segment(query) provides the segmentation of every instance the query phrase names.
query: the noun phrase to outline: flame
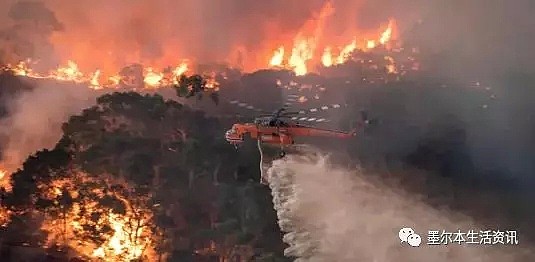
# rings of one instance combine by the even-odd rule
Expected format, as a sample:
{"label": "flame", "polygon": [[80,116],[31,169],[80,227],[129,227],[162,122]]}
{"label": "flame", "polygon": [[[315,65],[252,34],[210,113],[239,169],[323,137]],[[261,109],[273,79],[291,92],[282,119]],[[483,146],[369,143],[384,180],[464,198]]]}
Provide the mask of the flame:
{"label": "flame", "polygon": [[186,73],[189,69],[188,64],[186,63],[182,63],[173,70],[173,76],[177,78]]}
{"label": "flame", "polygon": [[121,80],[121,76],[117,75],[115,75],[108,78],[108,79],[110,83],[112,86],[116,86],[120,84]]}
{"label": "flame", "polygon": [[386,30],[382,33],[380,38],[379,41],[382,45],[384,45],[390,41],[392,37],[392,33],[394,24],[394,20],[390,20],[388,26]]}
{"label": "flame", "polygon": [[[124,78],[120,74],[116,74],[107,76],[99,69],[87,74],[83,73],[79,68],[77,63],[71,60],[67,61],[66,65],[60,66],[56,69],[52,70],[47,73],[40,73],[34,72],[31,66],[34,62],[30,60],[25,61],[21,61],[15,65],[7,64],[1,68],[5,71],[9,71],[18,76],[40,79],[52,79],[63,82],[71,82],[85,84],[90,88],[95,89],[112,88],[116,88],[123,82]],[[178,83],[178,78],[182,75],[189,71],[189,66],[188,62],[182,62],[171,70],[170,76],[166,78],[163,70],[158,70],[150,66],[145,68],[143,76],[143,82],[147,88],[159,88]],[[211,79],[212,85],[215,86],[217,85],[214,79]]]}
{"label": "flame", "polygon": [[[110,262],[109,257],[117,257],[122,255],[126,252],[126,256],[123,256],[126,261],[134,260],[142,256],[145,246],[150,243],[150,239],[144,239],[139,243],[132,243],[131,236],[126,232],[130,231],[126,225],[129,221],[120,215],[109,212],[107,218],[113,233],[112,237],[105,242],[107,243],[93,251],[92,256],[104,259],[108,258]],[[138,228],[134,234],[137,235],[143,235],[144,228]],[[143,220],[138,221],[143,224]]]}
{"label": "flame", "polygon": [[367,40],[366,45],[367,49],[372,49],[376,47],[376,43],[375,40]]}
{"label": "flame", "polygon": [[95,72],[91,78],[89,83],[91,88],[97,89],[101,89],[101,87],[99,83],[100,71],[100,70],[95,71]]}
{"label": "flame", "polygon": [[[265,28],[267,34],[274,40],[260,45],[261,50],[249,50],[245,44],[232,46],[232,52],[237,51],[236,60],[242,60],[229,65],[240,67],[243,63],[251,71],[266,68],[281,68],[291,70],[297,75],[304,75],[315,69],[319,65],[326,67],[344,63],[352,59],[354,53],[358,51],[368,52],[379,46],[389,47],[389,43],[396,38],[396,23],[395,19],[389,19],[387,25],[383,24],[374,30],[359,31],[351,29],[343,31],[342,35],[334,37],[332,32],[325,30],[327,23],[337,18],[333,16],[335,9],[332,1],[327,1],[320,10],[307,20],[295,31],[285,32],[275,29],[277,25],[268,24]],[[51,40],[58,48],[69,49],[69,56],[61,56],[65,64],[47,72],[35,72],[32,65],[33,61],[27,60],[7,65],[2,69],[12,71],[15,75],[36,78],[43,78],[87,84],[91,88],[95,89],[114,88],[132,83],[123,79],[117,61],[141,63],[144,67],[142,79],[136,82],[135,86],[141,83],[147,88],[154,89],[176,84],[179,76],[190,71],[190,62],[176,63],[176,57],[180,48],[174,44],[163,46],[163,53],[157,57],[144,58],[136,48],[131,46],[132,52],[124,55],[124,50],[117,50],[121,45],[114,42],[103,41],[101,50],[95,52],[94,56],[88,55],[89,45],[78,37],[69,33],[56,33]]]}
{"label": "flame", "polygon": [[[388,43],[393,39],[393,35],[395,31],[395,19],[390,19],[386,28],[380,28],[374,35],[376,36],[358,40],[355,36],[352,41],[344,45],[335,45],[329,44],[325,46],[322,54],[316,54],[316,47],[329,39],[324,39],[323,30],[325,20],[334,13],[334,9],[330,1],[325,4],[317,17],[309,20],[296,35],[293,39],[293,44],[290,55],[285,65],[285,57],[284,48],[282,45],[273,52],[269,61],[269,67],[292,69],[297,76],[308,74],[310,65],[321,64],[325,67],[329,67],[333,65],[343,64],[352,58],[352,54],[356,51],[369,51],[375,48],[380,44],[386,48]],[[336,56],[333,54],[333,50],[340,50]],[[358,43],[362,43],[363,48],[359,50]],[[314,59],[319,55],[319,61]]]}
{"label": "flame", "polygon": [[307,61],[313,58],[313,52],[314,44],[312,39],[298,39],[295,44],[292,50],[292,54],[289,60],[289,65],[293,68],[295,73],[299,76],[307,74]]}
{"label": "flame", "polygon": [[10,177],[10,173],[8,170],[1,168],[0,169],[0,187],[4,188],[7,191],[11,191]]}
{"label": "flame", "polygon": [[322,56],[322,63],[325,67],[329,67],[332,66],[333,62],[332,58],[332,54],[331,47],[326,47]]}
{"label": "flame", "polygon": [[356,39],[349,44],[344,47],[336,60],[337,64],[341,64],[345,62],[350,58],[351,54],[355,51],[357,47],[357,43]]}
{"label": "flame", "polygon": [[[61,212],[53,212],[45,214],[46,218],[41,227],[44,231],[48,232],[48,246],[56,244],[67,245],[81,256],[108,262],[137,260],[143,257],[155,258],[155,252],[152,247],[156,240],[156,236],[152,231],[152,214],[148,208],[140,203],[145,203],[141,196],[134,199],[122,195],[118,192],[113,192],[112,188],[116,186],[124,186],[124,182],[117,184],[105,179],[99,181],[82,173],[78,173],[73,178],[55,180],[48,184],[42,184],[37,187],[42,191],[42,195],[48,199],[54,200],[54,204],[59,207]],[[114,212],[109,208],[102,206],[98,201],[106,197],[113,197],[119,200],[125,208],[122,212]],[[56,199],[66,191],[74,200],[72,207],[65,209]],[[89,190],[85,189],[82,195],[76,188],[85,188],[78,185],[89,185],[98,184],[100,185]],[[92,241],[92,239],[101,238],[104,241]],[[134,200],[137,205],[132,204]]]}
{"label": "flame", "polygon": [[144,83],[150,87],[158,87],[161,82],[163,78],[163,73],[156,72],[155,73],[153,69],[149,67],[146,72],[144,78]]}
{"label": "flame", "polygon": [[281,66],[283,62],[284,56],[284,47],[280,46],[275,52],[270,61],[270,66],[274,67],[277,66]]}
{"label": "flame", "polygon": [[74,62],[70,60],[68,61],[67,62],[67,66],[63,67],[59,67],[55,72],[51,73],[54,77],[55,79],[64,81],[83,82],[83,80],[84,74],[79,71],[78,65]]}
{"label": "flame", "polygon": [[14,75],[21,76],[26,76],[31,75],[32,71],[25,62],[21,61],[16,66],[12,67],[11,68],[14,74]]}
{"label": "flame", "polygon": [[390,56],[385,56],[384,58],[387,62],[388,60],[388,64],[385,66],[387,70],[387,73],[392,74],[397,74],[398,72],[397,68],[396,67],[394,58],[393,58]]}

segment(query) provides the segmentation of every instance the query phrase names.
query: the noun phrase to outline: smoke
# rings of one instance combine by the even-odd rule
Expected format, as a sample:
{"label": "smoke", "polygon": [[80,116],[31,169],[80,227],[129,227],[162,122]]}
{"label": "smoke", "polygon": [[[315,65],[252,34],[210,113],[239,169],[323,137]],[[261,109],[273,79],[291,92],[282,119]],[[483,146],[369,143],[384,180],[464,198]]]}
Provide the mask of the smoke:
{"label": "smoke", "polygon": [[0,62],[16,62],[30,58],[37,60],[43,59],[47,60],[51,59],[50,54],[55,49],[49,41],[53,32],[61,31],[64,27],[57,19],[53,12],[46,7],[44,3],[31,1],[21,1],[15,3],[9,7],[1,10],[9,10],[6,14],[8,19],[0,18],[0,21],[8,20],[4,24],[11,25],[5,28],[0,28]]}
{"label": "smoke", "polygon": [[[168,0],[144,1],[112,0],[78,1],[45,0],[41,1],[3,1],[0,5],[0,20],[11,27],[4,32],[0,45],[6,57],[6,46],[26,46],[43,63],[64,63],[70,58],[80,64],[82,71],[93,71],[97,69],[116,72],[123,66],[132,63],[148,63],[158,66],[174,65],[181,59],[192,59],[203,63],[224,62],[250,70],[268,64],[266,59],[280,44],[289,45],[307,22],[314,18],[328,0],[263,1],[227,0],[223,1],[195,0],[172,1]],[[534,45],[533,31],[535,27],[535,19],[531,18],[534,7],[531,0],[521,0],[512,2],[501,0],[452,1],[394,0],[331,0],[335,13],[328,17],[322,39],[322,44],[347,44],[356,36],[364,36],[392,18],[398,20],[399,34],[403,41],[419,45],[430,54],[427,62],[432,63],[437,72],[451,77],[470,76],[491,76],[511,70],[533,72],[535,57],[530,48]],[[40,47],[49,41],[54,51]],[[29,33],[22,28],[32,27],[33,34]],[[28,35],[40,35],[34,40]],[[31,53],[17,50],[21,55]]]}
{"label": "smoke", "polygon": [[6,144],[2,146],[2,166],[9,171],[15,171],[29,155],[40,149],[54,146],[61,137],[61,127],[63,123],[67,121],[70,116],[93,104],[95,100],[96,93],[84,86],[62,85],[55,83],[42,83],[37,87],[30,91],[25,92],[21,94],[15,99],[10,101],[7,106],[8,116],[0,120],[0,134],[8,138]]}
{"label": "smoke", "polygon": [[[318,153],[308,153],[300,156],[292,155],[285,159],[275,161],[268,172],[270,185],[272,190],[274,205],[278,215],[280,228],[287,233],[283,239],[291,246],[285,250],[287,255],[297,257],[305,261],[392,261],[396,260],[407,261],[448,261],[452,260],[467,261],[527,261],[534,257],[530,244],[520,239],[518,246],[508,247],[491,246],[487,247],[469,247],[465,245],[449,244],[445,246],[427,246],[427,230],[467,231],[472,230],[485,230],[483,226],[469,217],[463,216],[443,207],[438,209],[422,202],[421,196],[409,195],[401,190],[389,187],[372,180],[369,176],[363,176],[362,171],[339,168],[329,164],[328,157]],[[418,248],[401,245],[398,236],[399,228],[410,227],[422,236],[422,245]]]}
{"label": "smoke", "polygon": [[[24,20],[40,21],[54,28],[48,39],[54,48],[53,52],[39,54],[40,62],[53,64],[57,61],[64,63],[70,59],[78,63],[82,71],[93,71],[97,69],[114,73],[127,64],[134,63],[150,64],[154,66],[163,67],[176,64],[181,59],[194,60],[203,63],[219,62],[228,63],[249,70],[256,69],[259,65],[266,66],[273,51],[281,45],[292,45],[294,38],[299,32],[312,37],[316,28],[306,28],[307,23],[316,19],[319,13],[328,1],[324,0],[300,1],[284,1],[280,0],[256,2],[241,0],[212,1],[208,0],[192,0],[174,1],[164,0],[150,1],[104,0],[67,2],[55,0],[47,0],[39,2],[31,2],[32,10],[25,15]],[[365,0],[332,0],[335,13],[326,18],[326,28],[320,37],[322,44],[345,45],[351,42],[355,36],[363,37],[371,32],[376,33],[379,27],[385,24],[393,13],[393,4],[386,2],[384,12],[378,12],[377,8],[366,4]],[[29,9],[28,1],[21,1],[12,6],[6,14],[8,22],[16,19],[10,15],[14,10]],[[33,48],[38,47],[42,42],[29,41]],[[9,39],[19,45],[25,39]],[[368,16],[372,8],[375,15],[367,19],[360,18]]]}

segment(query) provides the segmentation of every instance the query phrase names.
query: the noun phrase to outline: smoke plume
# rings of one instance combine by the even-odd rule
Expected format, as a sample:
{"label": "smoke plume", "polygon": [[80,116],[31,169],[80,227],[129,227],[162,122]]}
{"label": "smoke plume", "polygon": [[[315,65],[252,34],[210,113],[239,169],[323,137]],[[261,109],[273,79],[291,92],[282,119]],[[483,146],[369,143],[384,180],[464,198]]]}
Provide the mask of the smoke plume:
{"label": "smoke plume", "polygon": [[[431,259],[441,261],[526,261],[534,257],[530,244],[519,239],[519,245],[510,247],[489,246],[469,247],[465,245],[449,244],[445,246],[427,246],[427,230],[446,230],[450,232],[474,230],[484,230],[482,225],[468,217],[463,216],[445,208],[438,209],[425,204],[419,196],[409,195],[400,190],[377,183],[357,170],[350,170],[332,166],[328,161],[328,157],[320,154],[308,153],[302,156],[291,155],[286,160],[276,160],[268,171],[275,207],[278,214],[280,228],[287,233],[283,239],[291,246],[285,250],[287,255],[297,257],[304,261],[427,261]],[[404,227],[410,227],[422,236],[422,243],[419,248],[401,245],[398,236],[398,230]]]}
{"label": "smoke plume", "polygon": [[4,168],[9,171],[13,171],[19,167],[28,155],[43,148],[48,148],[56,144],[61,137],[61,125],[68,120],[70,116],[93,104],[95,100],[96,93],[84,86],[64,85],[59,85],[56,83],[44,83],[32,90],[23,93],[7,105],[8,116],[0,121],[0,134],[8,139],[7,143],[2,147],[2,161]]}

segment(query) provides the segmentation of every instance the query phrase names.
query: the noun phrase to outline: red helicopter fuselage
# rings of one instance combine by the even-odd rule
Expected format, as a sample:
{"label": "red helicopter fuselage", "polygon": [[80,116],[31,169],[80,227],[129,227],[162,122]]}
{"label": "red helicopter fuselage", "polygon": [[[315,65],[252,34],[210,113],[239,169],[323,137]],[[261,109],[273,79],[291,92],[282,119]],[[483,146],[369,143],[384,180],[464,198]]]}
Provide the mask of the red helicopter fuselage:
{"label": "red helicopter fuselage", "polygon": [[231,144],[236,145],[242,143],[244,140],[245,135],[249,135],[252,139],[256,139],[263,143],[283,145],[289,145],[294,144],[294,138],[301,136],[318,136],[340,138],[349,138],[355,136],[357,131],[347,132],[310,127],[297,124],[287,124],[283,126],[266,126],[250,123],[246,123],[244,124],[234,124],[231,129],[226,132],[225,139]]}

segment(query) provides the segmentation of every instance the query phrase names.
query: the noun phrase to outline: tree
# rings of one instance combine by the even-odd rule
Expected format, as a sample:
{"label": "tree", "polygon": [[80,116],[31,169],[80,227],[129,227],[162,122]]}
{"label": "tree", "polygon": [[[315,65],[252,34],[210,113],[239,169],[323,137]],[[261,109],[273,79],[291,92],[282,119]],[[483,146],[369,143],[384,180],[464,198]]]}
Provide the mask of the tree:
{"label": "tree", "polygon": [[188,98],[196,96],[198,100],[202,99],[203,93],[210,92],[209,96],[216,105],[219,104],[219,96],[214,88],[208,88],[208,82],[206,78],[197,74],[189,76],[183,75],[180,76],[177,86],[176,84],[174,87],[177,93],[177,96],[182,97]]}

